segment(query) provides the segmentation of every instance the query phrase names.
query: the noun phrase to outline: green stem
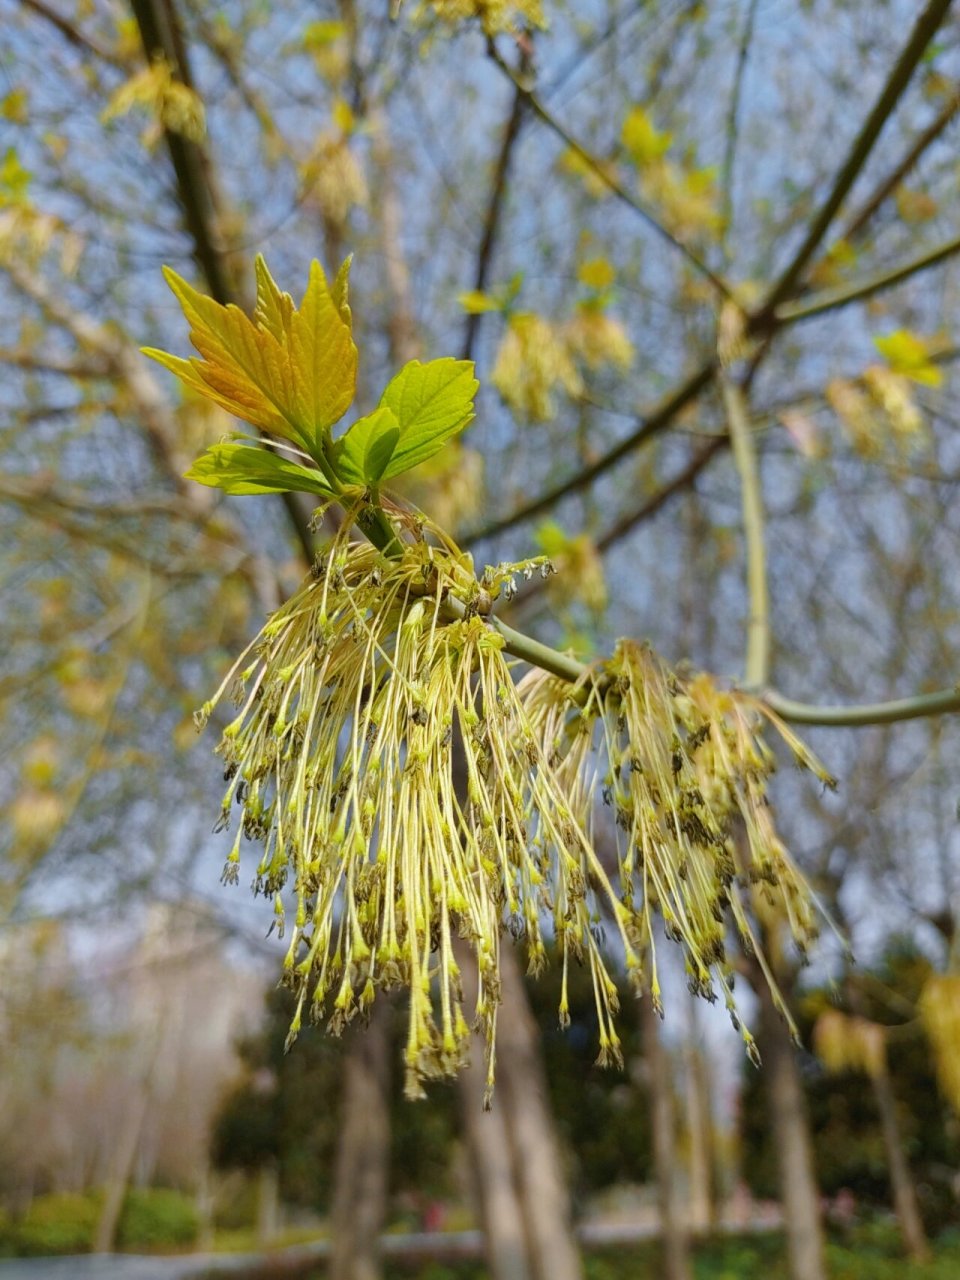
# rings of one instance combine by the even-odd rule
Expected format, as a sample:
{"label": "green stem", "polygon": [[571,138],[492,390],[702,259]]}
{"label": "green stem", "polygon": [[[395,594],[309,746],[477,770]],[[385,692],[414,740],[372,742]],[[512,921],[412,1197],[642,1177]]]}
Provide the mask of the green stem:
{"label": "green stem", "polygon": [[760,690],[768,681],[770,661],[770,619],[762,495],[758,463],[742,389],[725,375],[721,380],[721,389],[728,421],[732,450],[740,481],[746,552],[749,607],[745,669],[745,681],[748,688]]}
{"label": "green stem", "polygon": [[[791,700],[771,689],[763,690],[762,700],[773,712],[787,722],[833,727],[858,727],[883,724],[930,716],[960,712],[960,687],[884,703],[847,706],[820,706]],[[574,684],[588,674],[590,666],[513,628],[494,615],[487,615],[484,621],[504,638],[506,653]],[[399,540],[385,512],[380,507],[370,507],[368,519],[360,526],[374,544],[392,555],[397,554],[391,547],[399,545]],[[467,617],[468,605],[450,594],[445,601],[445,609],[455,618]],[[733,388],[740,401],[740,413],[744,414],[740,388]],[[763,680],[755,680],[750,683],[763,684]]]}
{"label": "green stem", "polygon": [[858,727],[896,723],[907,720],[960,712],[960,688],[954,688],[881,703],[846,706],[808,704],[786,698],[774,690],[765,690],[762,701],[784,720],[800,724],[818,725],[825,727]]}

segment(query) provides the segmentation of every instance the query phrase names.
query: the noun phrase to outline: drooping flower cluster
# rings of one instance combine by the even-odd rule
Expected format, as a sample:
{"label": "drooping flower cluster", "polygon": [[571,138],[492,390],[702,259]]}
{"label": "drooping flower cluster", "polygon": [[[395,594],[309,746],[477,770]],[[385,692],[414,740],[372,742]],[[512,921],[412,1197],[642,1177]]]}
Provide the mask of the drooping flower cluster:
{"label": "drooping flower cluster", "polygon": [[[472,1020],[485,1036],[492,1087],[500,936],[505,921],[525,937],[533,966],[543,959],[542,909],[553,905],[577,955],[588,955],[605,993],[614,992],[590,929],[598,908],[588,902],[588,884],[600,889],[616,913],[616,896],[550,762],[546,759],[512,677],[501,638],[478,613],[510,570],[490,571],[478,582],[456,554],[419,537],[392,557],[348,538],[349,519],[299,591],[274,614],[201,715],[207,717],[230,685],[241,710],[224,731],[220,745],[228,782],[221,814],[225,826],[235,806],[241,814],[224,879],[237,880],[243,835],[263,843],[254,888],[274,897],[277,921],[284,928],[284,889],[292,887],[297,907],[285,963],[285,979],[299,992],[294,1035],[305,1011],[315,1019],[329,1015],[334,1031],[370,1006],[378,988],[409,987],[410,1011],[406,1058],[408,1092],[417,1095],[422,1079],[455,1072],[464,1059]],[[479,991],[475,1009],[466,1014],[452,940],[457,933],[468,941],[478,965]],[[450,591],[469,603],[451,612]]]}
{"label": "drooping flower cluster", "polygon": [[600,843],[603,837],[594,804],[596,792],[613,813],[606,837],[619,870],[621,921],[635,956],[650,955],[651,970],[645,984],[660,1009],[654,917],[659,917],[666,937],[682,946],[691,991],[712,1001],[717,985],[752,1057],[757,1055],[752,1037],[735,1013],[726,923],[731,918],[744,948],[756,954],[784,1015],[788,1017],[760,947],[753,919],[774,916],[785,921],[801,951],[816,937],[817,925],[810,891],[775,831],[766,796],[767,782],[777,763],[760,733],[762,718],[769,720],[792,749],[796,760],[830,786],[834,782],[794,734],[762,702],[740,692],[720,690],[708,676],[679,677],[646,645],[621,639],[612,658],[574,687],[566,686],[567,713],[559,709],[563,682],[537,672],[521,685],[545,753],[560,757],[558,770],[580,824]]}

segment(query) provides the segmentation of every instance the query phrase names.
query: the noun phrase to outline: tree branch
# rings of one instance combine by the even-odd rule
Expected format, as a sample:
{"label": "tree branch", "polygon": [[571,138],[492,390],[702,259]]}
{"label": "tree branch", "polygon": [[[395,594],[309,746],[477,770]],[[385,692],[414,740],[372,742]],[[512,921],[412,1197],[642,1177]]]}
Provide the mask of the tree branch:
{"label": "tree branch", "polygon": [[960,109],[960,86],[956,86],[952,94],[928,127],[921,132],[901,160],[879,184],[841,232],[840,240],[850,243],[861,237],[876,212],[896,189],[929,147],[941,135]]}
{"label": "tree branch", "polygon": [[[491,186],[475,270],[473,288],[481,292],[486,284],[499,224],[512,152],[519,135],[524,111],[525,98],[521,89],[516,86],[509,116],[505,126]],[[466,316],[461,358],[468,360],[473,358],[473,351],[481,317],[480,313],[471,313]]]}
{"label": "tree branch", "polygon": [[[164,136],[175,174],[178,199],[194,246],[195,258],[205,278],[211,294],[221,304],[241,302],[237,288],[231,278],[219,239],[214,229],[217,223],[217,212],[208,174],[208,162],[200,146],[172,130],[164,129]],[[184,84],[191,86],[192,80],[172,0],[130,0],[148,62],[161,55],[173,67]],[[308,564],[314,559],[314,545],[309,526],[310,514],[300,495],[285,492],[281,497],[291,526]]]}
{"label": "tree branch", "polygon": [[490,57],[520,93],[534,114],[572,150],[576,153],[603,182],[614,196],[634,212],[662,239],[680,252],[693,267],[725,298],[732,299],[733,293],[729,285],[717,274],[691,249],[668,229],[609,172],[607,168],[553,116],[522,77],[507,65],[491,39],[488,45]]}
{"label": "tree branch", "polygon": [[820,292],[796,302],[780,304],[775,313],[777,324],[790,324],[823,314],[853,302],[868,298],[944,261],[960,251],[960,235],[944,244],[894,268],[881,271],[863,280]]}
{"label": "tree branch", "polygon": [[898,103],[927,47],[941,25],[951,5],[951,0],[930,0],[918,20],[879,97],[855,140],[830,192],[813,220],[801,245],[768,296],[761,311],[752,317],[751,325],[753,329],[761,328],[771,320],[778,305],[791,294],[806,266],[816,251],[843,201],[866,162],[881,131]]}
{"label": "tree branch", "polygon": [[469,544],[498,535],[549,509],[562,498],[587,486],[609,470],[643,443],[657,434],[713,380],[718,363],[715,357],[707,361],[678,388],[674,391],[642,421],[636,430],[592,464],[508,515],[470,532],[463,540]]}
{"label": "tree branch", "polygon": [[818,705],[791,700],[773,690],[766,690],[761,699],[776,715],[789,722],[827,727],[859,727],[895,723],[907,720],[960,712],[960,689],[953,688],[881,703],[844,706]]}
{"label": "tree branch", "polygon": [[721,377],[721,391],[728,422],[732,449],[740,481],[746,553],[749,610],[745,667],[745,681],[748,688],[758,689],[765,685],[769,677],[770,655],[770,619],[762,497],[759,469],[743,392],[727,375]]}

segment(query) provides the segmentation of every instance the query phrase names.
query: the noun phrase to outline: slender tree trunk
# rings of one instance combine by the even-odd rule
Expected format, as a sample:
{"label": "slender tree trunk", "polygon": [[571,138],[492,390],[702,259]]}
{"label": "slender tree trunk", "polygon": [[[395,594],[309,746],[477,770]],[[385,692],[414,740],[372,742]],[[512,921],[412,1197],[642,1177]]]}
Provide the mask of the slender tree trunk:
{"label": "slender tree trunk", "polygon": [[344,1086],[341,1104],[341,1128],[336,1163],[332,1223],[332,1244],[329,1273],[331,1280],[380,1280],[379,1240],[386,1216],[389,1151],[388,1057],[391,1008],[382,997],[374,1004],[369,1026],[356,1028],[344,1064]]}
{"label": "slender tree trunk", "polygon": [[[164,1068],[164,1053],[169,1051],[169,1009],[161,1006],[157,1022],[151,1033],[145,1025],[140,1043],[142,1065],[136,1093],[129,1105],[111,1155],[103,1202],[94,1239],[94,1252],[107,1253],[114,1249],[117,1229],[146,1123]],[[146,949],[144,959],[150,960],[150,951]],[[141,992],[138,997],[142,1001],[144,996]]]}
{"label": "slender tree trunk", "polygon": [[279,1173],[276,1163],[271,1160],[261,1165],[258,1176],[256,1237],[258,1246],[268,1245],[277,1236],[279,1229]]}
{"label": "slender tree trunk", "polygon": [[917,1261],[925,1261],[930,1257],[929,1248],[918,1205],[914,1183],[903,1147],[896,1111],[896,1103],[889,1074],[885,1068],[871,1079],[881,1123],[896,1213],[905,1245],[910,1257]]}
{"label": "slender tree trunk", "polygon": [[473,1179],[484,1237],[487,1261],[492,1280],[533,1280],[521,1207],[514,1178],[514,1166],[512,1145],[499,1095],[490,1110],[483,1109],[486,1084],[482,1042],[476,1035],[473,1040],[470,1065],[461,1072],[458,1080],[464,1132],[470,1151]]}
{"label": "slender tree trunk", "polygon": [[145,1121],[149,1110],[152,1092],[148,1078],[140,1087],[128,1110],[113,1153],[112,1168],[106,1184],[103,1204],[98,1221],[94,1242],[94,1252],[99,1253],[113,1252],[117,1229]]}
{"label": "slender tree trunk", "polygon": [[699,1041],[696,1003],[690,999],[689,1004],[688,1037],[684,1052],[685,1064],[685,1096],[687,1127],[689,1138],[689,1223],[694,1231],[706,1231],[712,1224],[714,1215],[712,1123],[709,1088]]}
{"label": "slender tree trunk", "polygon": [[641,1000],[644,1049],[648,1070],[655,1166],[663,1257],[663,1280],[692,1280],[688,1238],[679,1197],[676,1175],[676,1145],[673,1095],[668,1058],[661,1041],[660,1020],[648,995]]}
{"label": "slender tree trunk", "polygon": [[498,1094],[502,1094],[507,1126],[512,1141],[517,1184],[535,1273],[539,1280],[583,1280],[582,1263],[573,1230],[569,1196],[563,1173],[563,1164],[550,1110],[545,1073],[539,1050],[537,1028],[532,1015],[516,953],[506,941],[501,950],[501,977],[503,1001],[498,1018]]}
{"label": "slender tree trunk", "polygon": [[816,1181],[809,1121],[793,1044],[788,1029],[776,1010],[766,982],[761,977],[755,985],[761,1002],[760,1046],[767,1086],[770,1121],[776,1147],[791,1280],[826,1280],[824,1240],[819,1191]]}

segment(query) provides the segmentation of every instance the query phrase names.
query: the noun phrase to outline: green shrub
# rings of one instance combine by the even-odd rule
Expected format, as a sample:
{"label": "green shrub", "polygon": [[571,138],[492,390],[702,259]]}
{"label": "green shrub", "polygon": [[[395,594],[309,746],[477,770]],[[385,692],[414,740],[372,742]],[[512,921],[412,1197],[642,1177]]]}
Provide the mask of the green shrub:
{"label": "green shrub", "polygon": [[12,1230],[17,1253],[24,1255],[70,1254],[88,1252],[92,1249],[95,1231],[100,1212],[99,1197],[69,1193],[58,1193],[37,1197]]}
{"label": "green shrub", "polygon": [[196,1208],[192,1199],[175,1190],[158,1188],[128,1191],[118,1225],[117,1240],[119,1248],[157,1248],[181,1246],[191,1244],[196,1240],[199,1224]]}

